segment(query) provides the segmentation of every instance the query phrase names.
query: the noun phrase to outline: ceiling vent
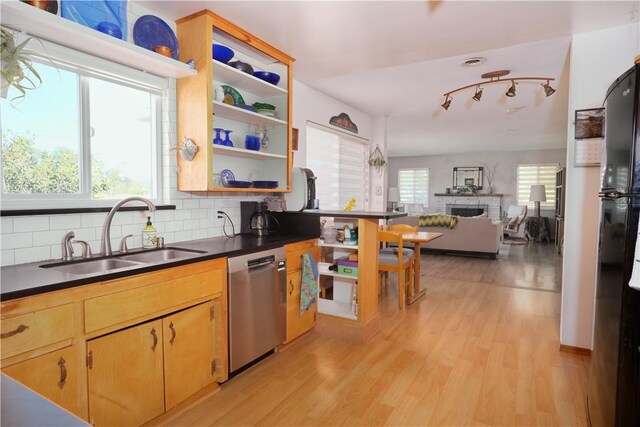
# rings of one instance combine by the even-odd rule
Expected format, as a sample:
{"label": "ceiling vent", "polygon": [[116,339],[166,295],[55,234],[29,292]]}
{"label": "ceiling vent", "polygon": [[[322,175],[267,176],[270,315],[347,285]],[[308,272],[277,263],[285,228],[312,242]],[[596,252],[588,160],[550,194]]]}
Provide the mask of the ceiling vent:
{"label": "ceiling vent", "polygon": [[463,61],[460,65],[464,67],[471,67],[478,66],[486,62],[486,58],[480,57],[471,57],[473,58],[468,58]]}

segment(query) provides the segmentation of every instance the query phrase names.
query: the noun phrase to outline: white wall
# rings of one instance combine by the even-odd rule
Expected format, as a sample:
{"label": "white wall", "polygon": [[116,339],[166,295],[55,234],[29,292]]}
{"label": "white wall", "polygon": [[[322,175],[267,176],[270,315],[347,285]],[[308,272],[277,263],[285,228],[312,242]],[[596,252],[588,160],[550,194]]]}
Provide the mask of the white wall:
{"label": "white wall", "polygon": [[[294,107],[293,120],[293,127],[299,129],[299,149],[294,154],[294,167],[306,167],[306,129],[307,121],[313,122],[330,127],[329,122],[332,116],[345,112],[358,127],[358,136],[369,141],[369,150],[370,154],[375,148],[376,144],[380,145],[384,153],[386,142],[386,125],[383,117],[373,118],[369,115],[310,87],[294,79],[293,88],[293,103]],[[369,210],[383,210],[383,194],[375,192],[377,187],[384,188],[384,176],[378,176],[374,171],[370,171],[369,183],[370,188],[369,201]]]}
{"label": "white wall", "polygon": [[597,195],[599,188],[599,169],[594,167],[588,168],[577,168],[573,166],[574,146],[574,110],[579,109],[596,108],[601,107],[608,87],[616,78],[633,65],[634,56],[640,54],[640,41],[639,24],[627,25],[573,36],[571,50],[569,103],[567,141],[567,176],[566,215],[564,249],[560,344],[591,349],[594,312],[599,204]]}
{"label": "white wall", "polygon": [[[564,168],[566,157],[566,149],[550,149],[548,150],[485,152],[430,156],[402,157],[390,157],[388,187],[398,187],[398,170],[402,168],[427,167],[429,171],[429,205],[426,212],[433,213],[437,212],[434,193],[444,193],[446,188],[453,188],[453,167],[495,165],[497,169],[493,182],[493,192],[503,195],[501,202],[503,212],[510,204],[516,204],[517,164],[533,164],[554,163]],[[542,215],[553,218],[555,214],[553,210],[542,210]],[[481,193],[487,193],[487,184],[485,179]],[[551,230],[552,234],[554,227],[551,221]]]}

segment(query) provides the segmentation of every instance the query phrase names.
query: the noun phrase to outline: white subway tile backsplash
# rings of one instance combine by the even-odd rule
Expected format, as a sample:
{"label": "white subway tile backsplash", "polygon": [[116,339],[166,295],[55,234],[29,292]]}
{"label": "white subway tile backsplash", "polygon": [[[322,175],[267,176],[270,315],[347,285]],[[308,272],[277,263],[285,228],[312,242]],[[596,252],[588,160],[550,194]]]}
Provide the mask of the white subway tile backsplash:
{"label": "white subway tile backsplash", "polygon": [[1,217],[0,220],[0,233],[4,234],[5,233],[12,233],[13,231],[13,218],[11,217]]}
{"label": "white subway tile backsplash", "polygon": [[3,234],[0,242],[0,246],[2,250],[11,249],[31,247],[33,246],[33,233],[10,233],[8,234]]}
{"label": "white subway tile backsplash", "polygon": [[98,227],[103,225],[107,213],[89,213],[82,215],[82,228],[94,227]]}
{"label": "white subway tile backsplash", "polygon": [[15,251],[12,249],[8,250],[4,250],[0,251],[0,265],[3,266],[11,265],[15,264],[15,259],[14,257]]}
{"label": "white subway tile backsplash", "polygon": [[33,242],[34,246],[52,245],[56,243],[60,244],[66,232],[63,230],[55,230],[51,231],[41,231],[33,233]]}
{"label": "white subway tile backsplash", "polygon": [[67,215],[50,215],[50,230],[65,230],[70,231],[74,229],[82,227],[82,216],[78,214],[71,214]]}
{"label": "white subway tile backsplash", "polygon": [[27,263],[51,259],[51,255],[50,246],[36,246],[38,247],[23,248],[15,250],[15,263],[18,264]]}
{"label": "white subway tile backsplash", "polygon": [[28,232],[45,230],[49,230],[49,216],[25,216],[21,217],[15,217],[13,221],[13,232],[17,233],[22,232]]}
{"label": "white subway tile backsplash", "polygon": [[184,200],[183,203],[183,209],[194,209],[199,208],[200,204],[198,199],[191,199],[187,200]]}

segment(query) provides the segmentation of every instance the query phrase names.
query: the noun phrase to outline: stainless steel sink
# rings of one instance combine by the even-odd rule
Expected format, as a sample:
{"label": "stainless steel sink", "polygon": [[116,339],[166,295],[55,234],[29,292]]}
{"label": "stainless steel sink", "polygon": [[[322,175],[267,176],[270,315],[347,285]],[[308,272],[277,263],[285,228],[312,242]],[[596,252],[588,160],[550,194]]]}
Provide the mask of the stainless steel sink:
{"label": "stainless steel sink", "polygon": [[153,263],[174,260],[204,253],[203,251],[199,251],[177,248],[166,248],[127,255],[119,256],[118,259],[126,260],[144,263]]}
{"label": "stainless steel sink", "polygon": [[96,260],[54,264],[42,265],[39,267],[46,268],[50,268],[64,273],[75,274],[87,274],[105,272],[118,269],[137,266],[141,266],[141,263],[126,260],[110,258]]}

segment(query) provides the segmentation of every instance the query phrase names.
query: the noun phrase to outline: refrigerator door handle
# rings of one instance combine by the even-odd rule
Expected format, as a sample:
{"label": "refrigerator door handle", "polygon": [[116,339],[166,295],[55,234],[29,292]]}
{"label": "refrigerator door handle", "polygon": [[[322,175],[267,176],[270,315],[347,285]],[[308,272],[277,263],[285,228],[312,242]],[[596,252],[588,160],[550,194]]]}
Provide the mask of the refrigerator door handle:
{"label": "refrigerator door handle", "polygon": [[618,191],[612,190],[614,191],[607,191],[599,192],[598,194],[600,198],[605,198],[614,199],[623,198],[636,197],[640,196],[640,194],[638,193],[623,193]]}

